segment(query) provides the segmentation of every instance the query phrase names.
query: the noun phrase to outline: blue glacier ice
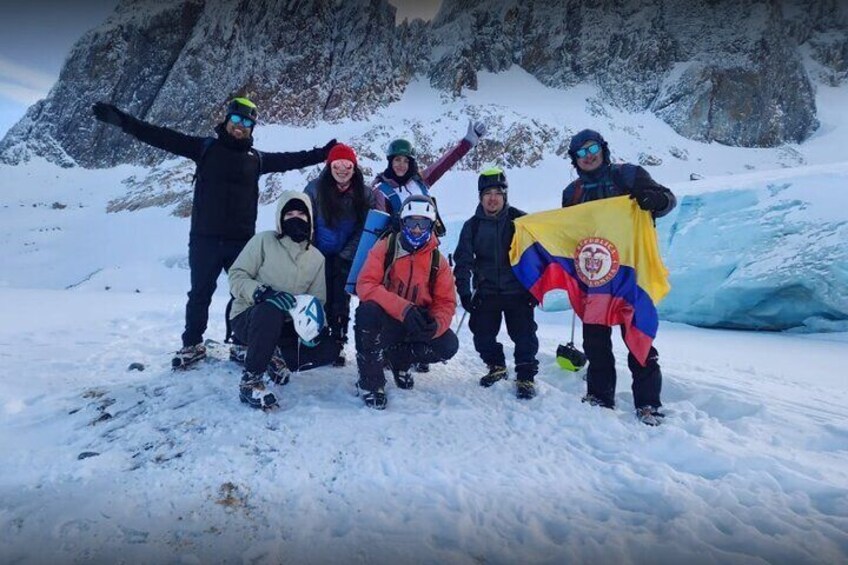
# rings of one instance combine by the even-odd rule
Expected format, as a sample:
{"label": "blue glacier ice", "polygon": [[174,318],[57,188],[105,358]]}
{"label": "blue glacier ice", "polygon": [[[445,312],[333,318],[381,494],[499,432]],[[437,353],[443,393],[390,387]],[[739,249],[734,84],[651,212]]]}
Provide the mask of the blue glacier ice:
{"label": "blue glacier ice", "polygon": [[660,318],[707,327],[771,330],[845,331],[848,327],[848,194],[846,190],[848,167],[840,166],[810,167],[778,174],[747,175],[740,179],[726,178],[711,187],[706,180],[705,191],[679,195],[679,205],[672,213],[658,221],[658,233],[665,263],[669,269],[672,290],[659,307]]}
{"label": "blue glacier ice", "polygon": [[[848,331],[848,163],[729,176],[672,186],[678,197],[678,206],[673,212],[657,221],[657,230],[664,261],[670,272],[671,292],[658,306],[661,319],[705,327],[745,329],[749,330]],[[453,252],[462,222],[451,222],[442,248]]]}

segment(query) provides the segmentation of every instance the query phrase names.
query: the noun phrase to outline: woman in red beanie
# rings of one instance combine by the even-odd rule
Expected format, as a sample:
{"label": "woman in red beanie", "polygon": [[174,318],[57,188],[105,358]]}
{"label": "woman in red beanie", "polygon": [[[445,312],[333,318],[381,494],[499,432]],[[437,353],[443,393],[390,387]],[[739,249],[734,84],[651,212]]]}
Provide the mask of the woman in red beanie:
{"label": "woman in red beanie", "polygon": [[[342,347],[347,341],[347,330],[349,319],[350,296],[345,292],[345,285],[362,232],[368,210],[374,207],[374,200],[370,188],[366,187],[362,171],[358,166],[356,153],[350,146],[339,143],[330,149],[325,167],[317,178],[310,182],[304,191],[311,199],[315,217],[314,244],[323,254],[326,261],[325,265],[327,296],[325,311],[330,334]],[[334,365],[343,366],[345,362],[343,349]]]}

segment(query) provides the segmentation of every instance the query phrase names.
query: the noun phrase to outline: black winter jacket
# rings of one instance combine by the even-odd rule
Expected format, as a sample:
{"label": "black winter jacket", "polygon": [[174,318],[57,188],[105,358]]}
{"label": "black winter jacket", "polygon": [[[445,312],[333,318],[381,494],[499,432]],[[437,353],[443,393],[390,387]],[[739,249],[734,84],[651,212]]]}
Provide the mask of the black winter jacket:
{"label": "black winter jacket", "polygon": [[459,296],[470,296],[474,287],[480,296],[499,294],[530,295],[514,274],[510,264],[509,251],[515,230],[513,220],[526,214],[522,211],[507,205],[497,216],[487,216],[482,205],[478,205],[475,215],[464,223],[454,255],[455,266],[454,271]]}
{"label": "black winter jacket", "polygon": [[218,138],[208,138],[188,135],[166,128],[156,126],[126,115],[122,129],[140,141],[179,156],[191,159],[197,163],[198,167],[194,189],[190,235],[195,236],[209,236],[232,240],[249,240],[255,233],[259,193],[258,180],[261,174],[288,171],[316,164],[326,160],[326,151],[322,148],[305,151],[272,153],[261,152],[252,148],[252,139],[238,140],[227,134],[224,124],[219,124],[215,130]]}
{"label": "black winter jacket", "polygon": [[[586,202],[612,197],[630,194],[641,189],[651,189],[660,191],[668,197],[669,203],[663,210],[653,212],[654,218],[662,217],[670,212],[676,205],[676,198],[671,190],[655,182],[646,170],[640,166],[629,164],[615,164],[602,167],[592,173],[578,172],[580,179],[571,183],[562,192],[562,208]],[[576,188],[582,182],[582,191]]]}

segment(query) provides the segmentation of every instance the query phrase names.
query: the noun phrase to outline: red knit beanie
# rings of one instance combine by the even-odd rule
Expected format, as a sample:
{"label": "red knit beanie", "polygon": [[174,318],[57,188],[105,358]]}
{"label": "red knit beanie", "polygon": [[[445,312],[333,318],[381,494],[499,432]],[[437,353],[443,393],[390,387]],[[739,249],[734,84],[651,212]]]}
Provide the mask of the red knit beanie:
{"label": "red knit beanie", "polygon": [[357,164],[357,159],[355,151],[350,146],[340,143],[336,143],[329,152],[326,162],[331,165],[334,161],[342,159],[350,161],[355,165]]}

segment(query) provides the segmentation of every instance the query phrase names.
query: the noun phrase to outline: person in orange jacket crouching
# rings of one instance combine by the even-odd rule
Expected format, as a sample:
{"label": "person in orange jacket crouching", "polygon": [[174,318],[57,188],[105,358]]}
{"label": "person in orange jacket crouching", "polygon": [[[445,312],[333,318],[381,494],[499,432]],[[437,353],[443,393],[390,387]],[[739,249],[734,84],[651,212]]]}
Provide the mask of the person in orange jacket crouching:
{"label": "person in orange jacket crouching", "polygon": [[355,340],[359,378],[356,386],[367,407],[380,410],[387,406],[383,358],[391,369],[396,385],[402,389],[413,389],[414,382],[410,369],[413,363],[434,363],[452,358],[458,350],[458,339],[450,327],[456,308],[456,292],[453,274],[446,259],[439,253],[439,239],[432,233],[436,217],[436,205],[429,196],[412,195],[403,202],[400,213],[399,227],[390,236],[379,241],[370,251],[357,280],[356,291],[361,303],[355,313]]}

